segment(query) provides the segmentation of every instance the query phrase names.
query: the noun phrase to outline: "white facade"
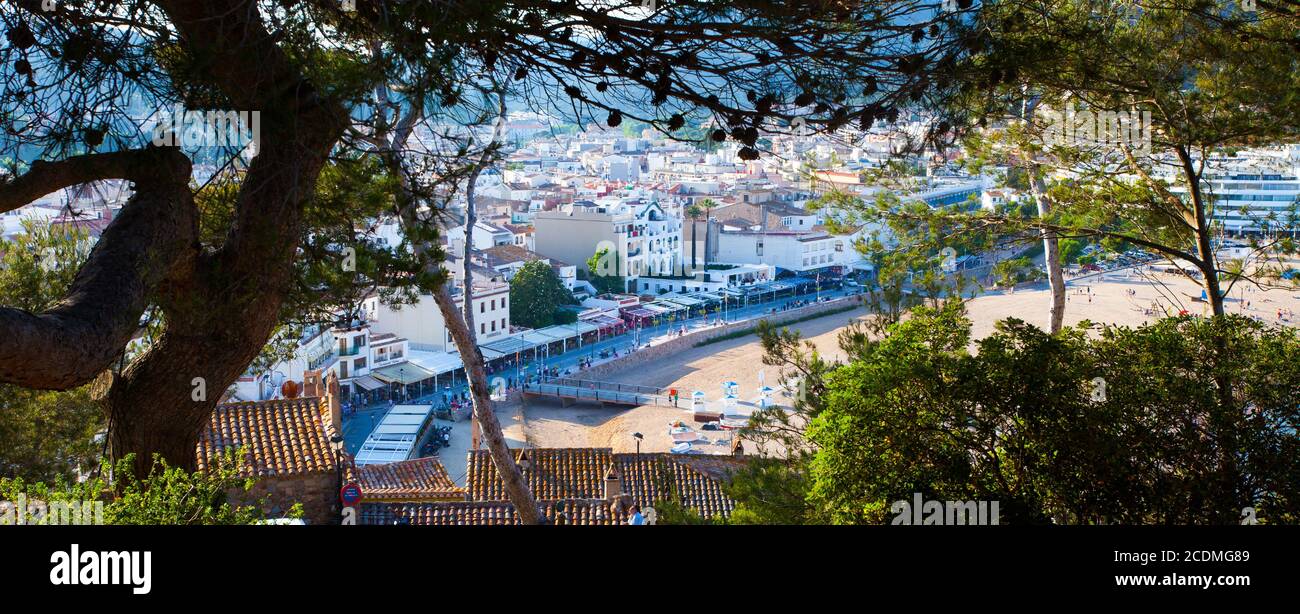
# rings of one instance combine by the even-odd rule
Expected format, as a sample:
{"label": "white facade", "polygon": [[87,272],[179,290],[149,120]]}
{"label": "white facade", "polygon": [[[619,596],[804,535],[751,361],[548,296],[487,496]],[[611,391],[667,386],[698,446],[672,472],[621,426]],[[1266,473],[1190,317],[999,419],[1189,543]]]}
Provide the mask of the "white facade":
{"label": "white facade", "polygon": [[536,251],[543,256],[574,264],[585,270],[587,260],[601,248],[607,248],[613,257],[606,260],[607,270],[598,272],[627,278],[630,282],[642,276],[671,274],[682,269],[683,229],[680,207],[667,209],[658,203],[626,202],[616,199],[603,199],[595,203],[581,203],[564,206],[554,211],[538,213],[534,220]]}
{"label": "white facade", "polygon": [[[382,304],[377,298],[367,299],[366,306],[373,329],[378,332],[389,333],[409,340],[411,349],[439,352],[456,353],[457,349],[440,311],[431,295],[421,295],[417,303],[410,305],[390,306]],[[510,329],[509,302],[509,286],[504,284],[496,284],[494,288],[476,289],[474,299],[474,322],[479,344],[489,342],[508,333]],[[461,307],[463,302],[457,292],[457,308]]]}
{"label": "white facade", "polygon": [[812,271],[832,266],[844,266],[849,259],[846,255],[851,249],[850,239],[821,232],[804,233],[785,231],[774,232],[730,231],[719,233],[715,261],[730,263],[770,264],[781,269],[798,272]]}
{"label": "white facade", "polygon": [[396,335],[379,335],[373,333],[370,322],[351,328],[334,328],[319,325],[308,327],[300,338],[293,357],[277,363],[265,372],[259,373],[248,372],[239,378],[235,385],[237,397],[244,400],[263,400],[275,398],[281,395],[280,387],[287,381],[303,382],[305,372],[319,370],[323,374],[334,373],[339,379],[341,392],[347,397],[359,391],[353,384],[359,378],[369,375],[372,369],[405,362],[408,352],[408,340]]}
{"label": "white facade", "polygon": [[[1300,146],[1294,146],[1287,150],[1256,150],[1240,152],[1234,157],[1216,157],[1209,160],[1202,180],[1204,193],[1208,201],[1213,203],[1213,220],[1222,224],[1228,233],[1295,232],[1300,229],[1291,226],[1288,217],[1295,204],[1300,201]],[[1185,196],[1187,190],[1177,181],[1180,177],[1172,179],[1171,191]]]}

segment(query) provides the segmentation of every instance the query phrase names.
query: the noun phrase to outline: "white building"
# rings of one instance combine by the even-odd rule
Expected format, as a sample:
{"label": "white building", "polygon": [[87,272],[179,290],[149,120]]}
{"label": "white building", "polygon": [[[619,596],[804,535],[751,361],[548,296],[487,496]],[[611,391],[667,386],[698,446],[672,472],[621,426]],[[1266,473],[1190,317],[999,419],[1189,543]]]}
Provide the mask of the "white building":
{"label": "white building", "polygon": [[[501,245],[509,245],[515,243],[515,233],[508,229],[480,220],[475,225],[472,233],[473,237],[472,249],[482,250]],[[463,226],[455,226],[445,230],[445,234],[449,248],[450,253],[458,254],[463,253],[465,230]]]}
{"label": "white building", "polygon": [[539,212],[534,219],[534,238],[537,254],[576,265],[585,271],[587,260],[600,249],[608,249],[610,255],[603,264],[607,270],[597,272],[626,278],[630,288],[636,288],[635,281],[641,276],[666,275],[681,271],[684,265],[682,258],[683,230],[680,208],[667,209],[657,202],[629,201],[609,198],[595,202],[585,201],[563,206],[553,211]]}
{"label": "white building", "polygon": [[[374,296],[363,304],[374,331],[392,334],[409,340],[410,348],[421,351],[455,354],[458,350],[446,326],[446,322],[432,295],[421,295],[414,305],[386,306]],[[475,275],[473,307],[476,336],[480,344],[489,342],[508,333],[510,329],[509,300],[509,285],[499,277],[482,277]],[[456,281],[448,280],[459,311],[463,305],[463,295]],[[453,271],[459,270],[459,264],[449,263],[448,268]]]}
{"label": "white building", "polygon": [[[1295,232],[1300,229],[1293,226],[1288,218],[1293,209],[1300,200],[1300,144],[1285,148],[1261,149],[1238,152],[1236,156],[1218,156],[1208,159],[1202,180],[1204,193],[1208,201],[1213,203],[1213,219],[1221,224],[1228,233]],[[1182,177],[1170,177],[1171,191],[1185,196],[1186,190],[1181,183]]]}
{"label": "white building", "polygon": [[[306,371],[320,370],[323,375],[333,372],[339,380],[341,393],[345,398],[384,387],[389,383],[371,376],[374,370],[404,364],[409,351],[407,340],[392,334],[379,334],[372,331],[370,322],[359,322],[353,327],[333,327],[326,325],[313,325],[304,329],[291,358],[277,363],[263,373],[247,372],[235,383],[235,395],[243,400],[266,400],[281,396],[281,388],[286,381],[298,382],[300,391]],[[412,374],[419,372],[413,367]]]}
{"label": "white building", "polygon": [[717,250],[711,260],[728,263],[769,264],[779,269],[801,273],[814,272],[846,265],[850,258],[845,255],[851,248],[848,238],[831,235],[823,231],[800,232],[783,230],[766,232],[745,230],[718,232]]}

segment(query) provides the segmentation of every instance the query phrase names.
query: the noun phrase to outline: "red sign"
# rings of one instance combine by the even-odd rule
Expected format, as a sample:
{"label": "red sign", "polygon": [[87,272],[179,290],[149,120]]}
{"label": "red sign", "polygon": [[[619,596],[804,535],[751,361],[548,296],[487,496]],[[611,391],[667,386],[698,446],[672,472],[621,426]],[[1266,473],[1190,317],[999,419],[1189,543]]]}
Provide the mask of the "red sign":
{"label": "red sign", "polygon": [[362,499],[362,492],[358,484],[354,483],[345,484],[340,491],[340,499],[344,506],[352,507],[358,504]]}

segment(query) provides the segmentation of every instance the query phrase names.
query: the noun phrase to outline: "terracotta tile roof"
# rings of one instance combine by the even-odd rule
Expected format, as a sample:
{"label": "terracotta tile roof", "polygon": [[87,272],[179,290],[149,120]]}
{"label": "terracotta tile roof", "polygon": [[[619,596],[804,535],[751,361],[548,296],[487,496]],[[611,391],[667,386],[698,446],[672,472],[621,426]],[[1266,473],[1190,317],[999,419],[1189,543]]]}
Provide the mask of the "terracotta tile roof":
{"label": "terracotta tile roof", "polygon": [[454,483],[443,466],[435,456],[391,463],[365,465],[356,468],[354,478],[360,487],[366,501],[421,501],[464,500],[465,490]]}
{"label": "terracotta tile roof", "polygon": [[[609,448],[540,448],[512,450],[517,463],[522,455],[527,455],[531,468],[523,472],[524,476],[535,497],[540,500],[553,500],[574,498],[585,499],[604,497],[603,478],[612,461]],[[504,485],[486,449],[468,453],[466,487],[470,501],[507,501]]]}
{"label": "terracotta tile roof", "polygon": [[334,433],[327,418],[328,408],[324,399],[319,397],[226,404],[216,406],[206,427],[201,433],[196,447],[197,467],[202,470],[206,469],[212,457],[232,448],[245,447],[245,458],[240,470],[240,476],[283,476],[337,471],[337,460],[329,442]]}
{"label": "terracotta tile roof", "polygon": [[[487,501],[464,501],[460,502],[417,503],[388,503],[362,504],[360,524],[379,525],[405,524],[435,526],[520,525],[513,505],[507,502]],[[596,526],[610,526],[627,524],[627,513],[624,507],[612,504],[602,499],[565,499],[556,501],[538,501],[538,508],[552,524],[561,525]]]}
{"label": "terracotta tile roof", "polygon": [[613,455],[621,472],[623,493],[631,496],[639,506],[653,506],[656,502],[674,497],[684,505],[694,509],[704,517],[728,517],[735,506],[735,501],[724,493],[722,486],[739,462],[731,457],[717,457],[698,455],[676,455],[665,453],[627,453]]}
{"label": "terracotta tile roof", "polygon": [[[524,471],[524,478],[539,500],[604,498],[604,476],[615,462],[622,476],[622,492],[630,496],[636,504],[646,507],[672,496],[706,517],[728,517],[736,503],[723,492],[722,485],[740,461],[729,457],[648,453],[613,454],[610,448],[539,448],[513,451],[517,462],[522,454],[527,453],[531,469]],[[486,450],[470,451],[468,456],[466,489],[468,501],[507,501],[504,485]]]}

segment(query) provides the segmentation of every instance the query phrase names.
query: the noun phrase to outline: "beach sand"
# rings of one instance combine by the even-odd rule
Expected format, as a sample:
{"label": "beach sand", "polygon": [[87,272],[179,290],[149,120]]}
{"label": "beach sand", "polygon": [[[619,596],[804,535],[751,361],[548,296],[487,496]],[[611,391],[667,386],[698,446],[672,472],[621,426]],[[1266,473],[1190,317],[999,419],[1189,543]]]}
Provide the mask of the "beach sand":
{"label": "beach sand", "polygon": [[[616,452],[636,451],[635,431],[644,434],[641,451],[664,452],[672,447],[669,424],[680,419],[698,430],[687,411],[651,406],[625,408],[580,404],[565,408],[555,401],[534,400],[502,419],[513,441],[521,438],[533,447],[611,447]],[[1200,287],[1180,276],[1163,273],[1140,274],[1125,270],[1068,279],[1065,324],[1070,326],[1082,321],[1136,326],[1167,314],[1176,315],[1182,310],[1195,315],[1209,312],[1206,304],[1193,300],[1201,295]],[[762,365],[762,348],[753,335],[689,349],[661,365],[637,365],[601,379],[616,382],[678,389],[687,400],[693,390],[703,390],[710,400],[720,399],[722,382],[737,381],[743,402],[758,398],[759,372],[765,372],[765,384],[778,387],[780,368]],[[976,340],[993,332],[995,322],[1012,316],[1046,329],[1050,296],[1045,284],[1034,288],[982,295],[966,304]],[[1239,283],[1228,298],[1227,308],[1230,313],[1246,313],[1276,324],[1278,309],[1300,312],[1300,289],[1255,290]],[[830,360],[845,358],[837,343],[838,333],[852,320],[867,315],[864,308],[792,325]],[[694,446],[703,453],[726,453],[727,445]],[[724,433],[700,430],[700,434],[712,440]],[[772,399],[779,404],[783,398],[778,394]],[[1155,302],[1158,311],[1149,311]]]}

